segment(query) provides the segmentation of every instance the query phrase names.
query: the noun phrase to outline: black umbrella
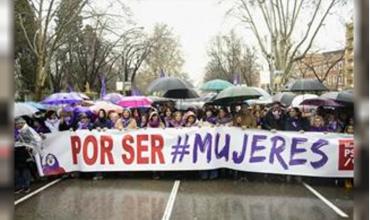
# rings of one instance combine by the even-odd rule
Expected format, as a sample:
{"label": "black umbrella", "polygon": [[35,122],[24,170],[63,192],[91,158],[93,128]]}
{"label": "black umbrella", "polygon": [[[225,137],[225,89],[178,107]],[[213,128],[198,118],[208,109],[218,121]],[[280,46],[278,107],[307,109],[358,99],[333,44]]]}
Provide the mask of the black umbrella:
{"label": "black umbrella", "polygon": [[285,106],[290,106],[293,100],[296,96],[297,95],[291,92],[281,92],[276,94],[272,97],[272,101],[274,102],[278,102],[284,105]]}
{"label": "black umbrella", "polygon": [[192,85],[180,79],[173,77],[161,77],[163,78],[159,78],[150,83],[150,84],[148,87],[147,91],[149,94],[155,92],[165,92],[169,90],[173,90],[186,89],[192,88]]}
{"label": "black umbrella", "polygon": [[334,100],[339,102],[348,103],[353,103],[353,93],[350,91],[345,91],[339,92],[335,91],[337,92],[328,92],[321,95],[322,98],[326,98]]}
{"label": "black umbrella", "polygon": [[249,99],[254,99],[258,98],[263,95],[257,90],[257,89],[243,85],[244,86],[235,86],[227,88],[220,92],[213,101],[213,104],[220,105],[240,104]]}
{"label": "black umbrella", "polygon": [[315,92],[328,91],[328,87],[327,89],[319,80],[315,79],[300,79],[286,85],[284,90],[282,91],[299,92]]}
{"label": "black umbrella", "polygon": [[197,93],[192,89],[171,89],[173,90],[168,90],[163,96],[163,97],[177,99],[182,99],[197,98],[199,97]]}

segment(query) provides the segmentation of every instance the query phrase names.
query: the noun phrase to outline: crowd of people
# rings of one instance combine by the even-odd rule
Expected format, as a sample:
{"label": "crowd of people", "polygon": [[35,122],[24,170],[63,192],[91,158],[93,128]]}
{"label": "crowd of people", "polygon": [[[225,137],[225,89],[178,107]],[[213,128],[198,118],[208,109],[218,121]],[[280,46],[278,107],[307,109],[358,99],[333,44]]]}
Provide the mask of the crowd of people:
{"label": "crowd of people", "polygon": [[[341,110],[337,110],[320,107],[308,112],[295,107],[285,107],[278,103],[274,103],[270,105],[255,105],[249,106],[246,104],[236,105],[225,107],[206,105],[199,109],[192,108],[182,111],[175,109],[173,103],[169,102],[168,103],[156,104],[149,108],[124,109],[121,113],[113,111],[106,112],[103,108],[96,112],[82,112],[74,111],[73,108],[61,108],[57,110],[49,110],[35,114],[31,117],[20,117],[15,120],[15,142],[30,143],[36,145],[44,139],[44,134],[68,130],[95,129],[99,130],[110,129],[116,129],[120,130],[127,129],[156,128],[175,128],[200,126],[232,126],[239,127],[243,129],[260,129],[269,130],[273,132],[280,130],[302,132],[337,132],[353,134],[354,128],[353,111],[347,109]],[[32,175],[32,169],[29,169],[29,161],[32,161],[32,155],[25,153],[31,151],[25,151],[20,148],[16,148],[16,174],[16,186],[26,192],[29,190],[31,178],[36,175]],[[202,179],[212,179],[218,177],[218,171],[201,171],[200,175]],[[93,177],[98,179],[102,177],[100,174]],[[159,174],[154,172],[155,178],[159,178]]]}

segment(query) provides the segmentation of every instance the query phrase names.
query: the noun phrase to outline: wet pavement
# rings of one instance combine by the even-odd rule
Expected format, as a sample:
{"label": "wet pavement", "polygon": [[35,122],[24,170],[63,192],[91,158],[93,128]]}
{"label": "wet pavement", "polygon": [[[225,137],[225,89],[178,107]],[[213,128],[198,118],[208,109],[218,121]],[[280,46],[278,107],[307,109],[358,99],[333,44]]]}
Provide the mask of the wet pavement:
{"label": "wet pavement", "polygon": [[[254,181],[236,181],[223,179],[209,181],[191,180],[181,180],[179,189],[176,195],[170,219],[188,220],[219,219],[272,219],[276,220],[283,219],[342,219],[336,212],[320,200],[300,183],[294,183],[290,184],[282,183]],[[162,219],[172,189],[174,184],[174,180],[161,180],[125,178],[108,178],[98,181],[93,181],[89,179],[67,179],[60,182],[19,204],[15,208],[15,219],[77,219],[81,220],[88,219],[94,220],[123,219],[135,220]],[[353,219],[353,192],[337,186],[326,186],[310,184],[315,189],[348,215],[349,219]]]}

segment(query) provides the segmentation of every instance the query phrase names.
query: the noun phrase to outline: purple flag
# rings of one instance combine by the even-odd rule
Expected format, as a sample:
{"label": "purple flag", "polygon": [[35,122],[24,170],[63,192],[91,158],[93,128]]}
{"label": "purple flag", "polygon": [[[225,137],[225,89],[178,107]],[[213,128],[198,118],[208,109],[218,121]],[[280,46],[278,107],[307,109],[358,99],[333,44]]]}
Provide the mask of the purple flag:
{"label": "purple flag", "polygon": [[233,84],[236,85],[240,84],[240,74],[234,74]]}
{"label": "purple flag", "polygon": [[74,90],[70,83],[68,83],[67,86],[67,91],[70,92],[74,92]]}
{"label": "purple flag", "polygon": [[103,74],[100,78],[101,80],[101,85],[100,98],[102,99],[106,94],[106,90],[105,77]]}
{"label": "purple flag", "polygon": [[141,96],[142,95],[139,89],[135,87],[133,87],[131,92],[131,96]]}
{"label": "purple flag", "polygon": [[165,77],[165,73],[164,73],[163,69],[161,69],[160,74],[160,78],[161,78]]}

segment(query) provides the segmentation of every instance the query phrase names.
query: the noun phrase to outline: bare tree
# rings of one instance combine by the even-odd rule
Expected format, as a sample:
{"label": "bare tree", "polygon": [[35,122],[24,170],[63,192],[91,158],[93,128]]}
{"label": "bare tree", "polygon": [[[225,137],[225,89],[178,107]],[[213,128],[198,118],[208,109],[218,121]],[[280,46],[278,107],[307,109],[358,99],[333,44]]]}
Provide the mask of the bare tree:
{"label": "bare tree", "polygon": [[[16,15],[16,18],[19,19],[19,23],[25,35],[28,45],[35,55],[37,60],[35,82],[35,98],[40,99],[46,86],[46,82],[48,75],[47,69],[55,52],[63,43],[63,37],[69,34],[69,26],[75,21],[86,4],[88,0],[44,0],[33,1],[33,0],[29,2],[35,14],[36,33],[31,37],[25,28],[25,19],[20,15]],[[52,28],[56,26],[55,21],[58,13],[63,13],[64,17],[59,17],[57,29]]]}
{"label": "bare tree", "polygon": [[239,74],[243,82],[250,86],[259,84],[259,71],[258,73],[259,66],[256,61],[257,59],[255,52],[246,45],[245,45],[240,37],[237,37],[235,33],[232,31],[227,35],[220,35],[215,38],[211,43],[208,52],[209,60],[206,67],[206,71],[204,81],[215,79],[223,79],[228,81],[232,81],[235,74]]}
{"label": "bare tree", "polygon": [[312,46],[316,38],[326,19],[336,5],[345,1],[339,0],[235,0],[235,4],[228,12],[228,14],[234,15],[250,29],[257,40],[261,52],[269,67],[270,73],[270,83],[272,84],[273,73],[278,70],[283,72],[283,82],[287,81],[292,73],[291,71],[294,63],[304,58]]}

